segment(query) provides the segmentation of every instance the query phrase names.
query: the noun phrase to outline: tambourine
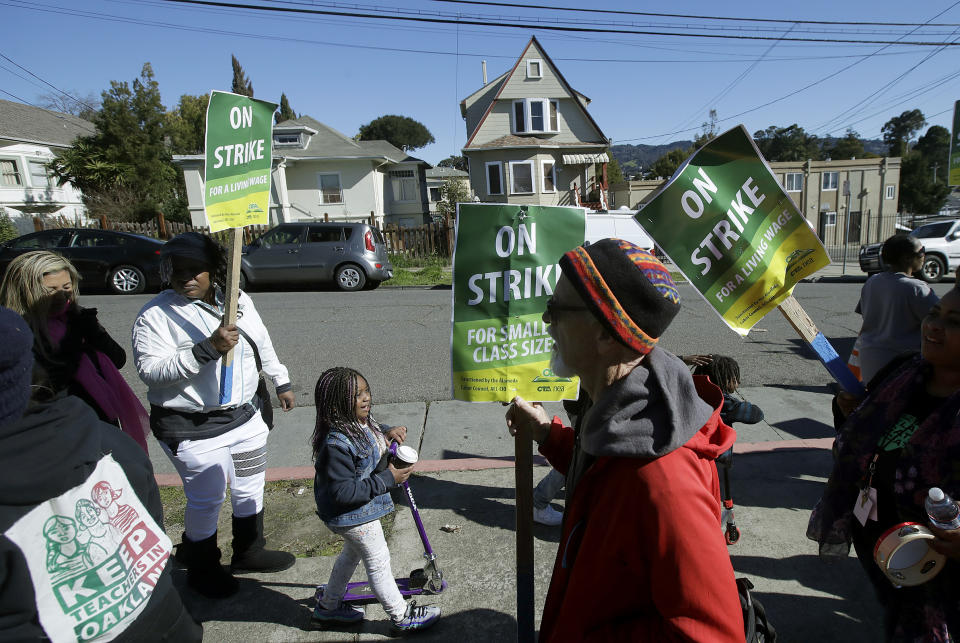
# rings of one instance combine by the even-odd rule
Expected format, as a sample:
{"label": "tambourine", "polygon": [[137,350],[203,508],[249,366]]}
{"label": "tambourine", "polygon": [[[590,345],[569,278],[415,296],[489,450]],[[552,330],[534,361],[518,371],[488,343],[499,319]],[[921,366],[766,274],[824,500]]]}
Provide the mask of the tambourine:
{"label": "tambourine", "polygon": [[933,578],[944,568],[945,556],[937,552],[930,547],[928,542],[936,537],[926,526],[915,522],[904,522],[893,526],[880,537],[874,549],[874,560],[895,587],[914,586],[922,584]]}

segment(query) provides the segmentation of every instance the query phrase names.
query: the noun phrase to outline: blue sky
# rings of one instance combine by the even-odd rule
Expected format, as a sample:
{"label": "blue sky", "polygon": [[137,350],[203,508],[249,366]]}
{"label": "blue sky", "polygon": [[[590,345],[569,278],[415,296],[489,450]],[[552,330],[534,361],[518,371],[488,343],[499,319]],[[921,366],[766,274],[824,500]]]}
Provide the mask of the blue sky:
{"label": "blue sky", "polygon": [[[905,110],[919,108],[931,123],[950,128],[953,102],[960,98],[960,46],[904,46],[902,41],[960,42],[960,1],[905,2],[901,1],[709,2],[648,3],[608,0],[582,4],[537,2],[518,7],[425,0],[395,0],[362,4],[313,0],[244,0],[240,3],[384,15],[400,15],[449,20],[460,24],[391,21],[335,16],[279,14],[147,0],[0,0],[0,21],[4,26],[0,49],[0,98],[38,104],[40,95],[61,90],[81,97],[107,89],[111,80],[133,81],[144,62],[152,63],[166,107],[173,107],[181,94],[203,94],[212,89],[230,90],[230,56],[235,53],[253,83],[256,97],[277,102],[284,91],[294,109],[352,136],[362,125],[385,113],[403,114],[423,122],[437,142],[413,153],[432,163],[459,152],[467,137],[457,104],[482,85],[481,60],[486,60],[490,80],[509,69],[534,34],[572,86],[592,99],[590,112],[613,143],[663,143],[695,135],[712,107],[718,111],[720,131],[743,122],[749,131],[795,123],[818,135],[842,135],[849,126],[866,138],[880,138],[883,123]],[[767,37],[772,40],[559,31],[467,25],[468,20],[694,34]],[[766,22],[547,10],[530,4],[783,21]],[[899,41],[896,45],[788,41],[784,38]],[[799,21],[911,23],[907,26],[855,24],[829,25],[792,22]]]}

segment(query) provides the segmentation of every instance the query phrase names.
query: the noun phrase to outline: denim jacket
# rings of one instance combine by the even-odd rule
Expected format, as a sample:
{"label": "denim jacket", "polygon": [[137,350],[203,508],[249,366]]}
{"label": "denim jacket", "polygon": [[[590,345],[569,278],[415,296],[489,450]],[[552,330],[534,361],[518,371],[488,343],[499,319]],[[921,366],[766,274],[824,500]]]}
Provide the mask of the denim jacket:
{"label": "denim jacket", "polygon": [[[373,446],[363,451],[354,446],[347,436],[337,431],[331,431],[319,453],[315,465],[315,498],[318,516],[329,526],[348,527],[373,521],[393,511],[394,505],[388,491],[396,485],[393,475],[388,469],[377,471],[381,459],[377,447]],[[372,445],[376,439],[371,429],[366,428]]]}

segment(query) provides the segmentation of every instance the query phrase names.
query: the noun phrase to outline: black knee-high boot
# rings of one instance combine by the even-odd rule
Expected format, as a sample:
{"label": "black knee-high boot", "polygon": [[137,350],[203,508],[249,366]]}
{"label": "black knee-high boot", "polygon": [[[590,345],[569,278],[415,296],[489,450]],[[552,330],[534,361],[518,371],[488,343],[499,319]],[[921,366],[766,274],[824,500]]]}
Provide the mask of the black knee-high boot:
{"label": "black knee-high boot", "polygon": [[266,541],[263,535],[263,510],[256,514],[244,518],[232,517],[233,542],[233,553],[231,563],[232,571],[261,572],[277,572],[290,568],[295,562],[295,556],[287,552],[271,550],[265,548]]}
{"label": "black knee-high boot", "polygon": [[199,541],[191,541],[184,535],[176,556],[177,560],[186,565],[188,585],[199,593],[209,598],[225,598],[236,593],[239,587],[238,581],[220,564],[221,552],[217,545],[217,532],[211,536]]}

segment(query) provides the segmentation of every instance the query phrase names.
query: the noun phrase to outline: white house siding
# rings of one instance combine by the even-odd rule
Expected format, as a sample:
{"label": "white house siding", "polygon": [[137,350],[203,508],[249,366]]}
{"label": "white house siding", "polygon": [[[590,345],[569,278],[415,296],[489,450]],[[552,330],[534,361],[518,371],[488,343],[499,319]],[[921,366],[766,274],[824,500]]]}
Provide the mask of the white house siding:
{"label": "white house siding", "polygon": [[49,176],[43,181],[32,175],[30,162],[46,164],[53,159],[54,154],[51,148],[46,146],[22,143],[4,145],[0,144],[0,160],[12,161],[16,167],[19,185],[8,185],[0,179],[0,205],[22,233],[33,231],[33,214],[25,210],[32,206],[48,205],[59,206],[58,210],[46,216],[63,217],[72,222],[79,223],[85,219],[86,212],[81,193],[69,183],[59,186],[54,178]]}
{"label": "white house siding", "polygon": [[[323,219],[325,214],[331,219],[346,219],[355,220],[370,216],[371,211],[378,215],[376,193],[372,163],[366,160],[356,161],[306,161],[288,162],[286,170],[288,194],[291,206],[291,220]],[[343,203],[322,203],[319,184],[319,174],[339,173]]]}
{"label": "white house siding", "polygon": [[[472,152],[471,173],[471,182],[478,197],[484,202],[505,202],[536,205],[574,205],[570,189],[574,183],[581,185],[584,166],[561,167],[561,150],[552,151],[546,150],[533,154],[531,149],[517,149],[515,150],[496,150]],[[511,174],[510,161],[529,161],[534,161],[534,194],[510,194]],[[486,162],[503,162],[504,195],[491,195],[486,192]],[[543,192],[543,160],[552,160],[556,167],[556,192]]]}

